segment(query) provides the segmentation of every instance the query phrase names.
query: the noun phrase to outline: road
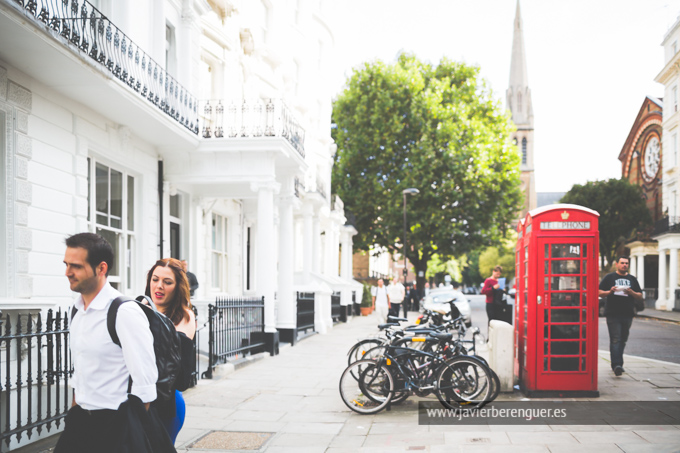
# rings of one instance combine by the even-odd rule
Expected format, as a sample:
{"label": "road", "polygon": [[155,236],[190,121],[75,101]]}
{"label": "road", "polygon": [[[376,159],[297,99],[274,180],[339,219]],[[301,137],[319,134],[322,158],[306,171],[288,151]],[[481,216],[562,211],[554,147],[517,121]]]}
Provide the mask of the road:
{"label": "road", "polygon": [[[680,340],[680,324],[641,317],[637,317],[634,321],[626,347],[625,353],[631,355],[670,362],[680,364],[680,349],[677,345]],[[487,332],[487,318],[485,308],[485,297],[478,295],[467,295],[472,311],[472,325],[478,327],[486,338]],[[598,348],[605,351],[609,349],[609,337],[605,318],[599,318],[599,335]]]}

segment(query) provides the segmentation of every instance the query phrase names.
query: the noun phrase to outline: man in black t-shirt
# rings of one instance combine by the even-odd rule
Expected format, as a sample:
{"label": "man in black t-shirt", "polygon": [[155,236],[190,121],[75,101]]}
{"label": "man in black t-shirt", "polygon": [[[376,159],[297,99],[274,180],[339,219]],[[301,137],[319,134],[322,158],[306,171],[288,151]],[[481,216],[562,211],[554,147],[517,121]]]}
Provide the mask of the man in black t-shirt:
{"label": "man in black t-shirt", "polygon": [[611,366],[616,376],[620,376],[624,372],[623,365],[623,354],[634,315],[634,299],[642,300],[642,290],[636,278],[628,273],[629,258],[621,256],[616,260],[616,272],[608,274],[601,280],[599,287],[599,297],[607,297],[605,309],[610,340],[610,350]]}

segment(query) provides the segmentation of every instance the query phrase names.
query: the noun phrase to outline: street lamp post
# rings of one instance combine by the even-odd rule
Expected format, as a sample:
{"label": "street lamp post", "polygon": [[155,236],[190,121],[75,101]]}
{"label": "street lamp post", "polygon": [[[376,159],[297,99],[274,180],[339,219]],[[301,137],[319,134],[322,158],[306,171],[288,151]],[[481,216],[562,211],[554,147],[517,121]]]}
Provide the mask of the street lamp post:
{"label": "street lamp post", "polygon": [[406,284],[407,274],[407,258],[406,254],[407,248],[407,210],[406,205],[407,195],[411,194],[412,195],[418,194],[419,190],[415,188],[410,188],[402,190],[403,196],[403,245],[404,267],[403,271],[404,279],[404,284]]}

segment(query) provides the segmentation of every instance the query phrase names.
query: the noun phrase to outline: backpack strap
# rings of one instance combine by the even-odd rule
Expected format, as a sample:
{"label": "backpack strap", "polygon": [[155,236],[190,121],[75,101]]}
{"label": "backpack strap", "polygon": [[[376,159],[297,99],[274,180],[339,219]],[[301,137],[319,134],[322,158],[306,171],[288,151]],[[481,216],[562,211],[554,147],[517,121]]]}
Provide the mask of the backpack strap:
{"label": "backpack strap", "polygon": [[121,346],[119,338],[115,329],[115,325],[117,314],[119,307],[124,303],[129,302],[133,302],[135,301],[124,296],[120,296],[112,301],[107,314],[107,326],[109,334],[112,340],[116,345]]}

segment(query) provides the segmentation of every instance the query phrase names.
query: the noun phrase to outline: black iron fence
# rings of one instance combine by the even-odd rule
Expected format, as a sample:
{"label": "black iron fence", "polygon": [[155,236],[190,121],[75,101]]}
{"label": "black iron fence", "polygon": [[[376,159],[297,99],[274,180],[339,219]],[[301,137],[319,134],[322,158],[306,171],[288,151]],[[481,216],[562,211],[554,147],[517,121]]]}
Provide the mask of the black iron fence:
{"label": "black iron fence", "polygon": [[0,338],[0,443],[4,441],[8,447],[14,435],[19,442],[24,434],[30,439],[34,432],[41,433],[43,429],[49,432],[53,426],[58,427],[71,406],[72,394],[68,386],[69,379],[72,374],[72,366],[69,344],[68,316],[66,312],[49,310],[44,324],[42,315],[18,314],[13,324],[9,315],[0,320],[0,333],[4,332]]}
{"label": "black iron fence", "polygon": [[264,297],[260,298],[218,298],[214,305],[210,304],[208,308],[208,335],[209,361],[207,371],[201,375],[205,378],[212,378],[215,367],[219,364],[224,363],[230,358],[264,350],[265,346],[264,321]]}
{"label": "black iron fence", "polygon": [[315,294],[307,292],[297,292],[297,337],[299,338],[308,333],[315,331],[315,313],[314,304]]}
{"label": "black iron fence", "polygon": [[654,236],[665,233],[680,233],[680,217],[670,217],[666,216],[655,222],[653,231],[651,236]]}
{"label": "black iron fence", "polygon": [[333,292],[331,296],[331,317],[333,322],[335,323],[341,320],[343,306],[342,308],[341,303],[341,292]]}
{"label": "black iron fence", "polygon": [[200,115],[200,127],[203,138],[270,137],[283,137],[294,147],[301,156],[305,157],[304,141],[305,137],[305,130],[298,124],[289,108],[280,99],[260,99],[250,100],[241,99],[237,100],[201,100]]}
{"label": "black iron fence", "polygon": [[87,0],[15,0],[5,2],[20,9],[38,25],[43,27],[65,45],[74,49],[100,65],[135,92],[195,134],[198,133],[197,101],[193,95],[166,72],[165,68],[155,61]]}

